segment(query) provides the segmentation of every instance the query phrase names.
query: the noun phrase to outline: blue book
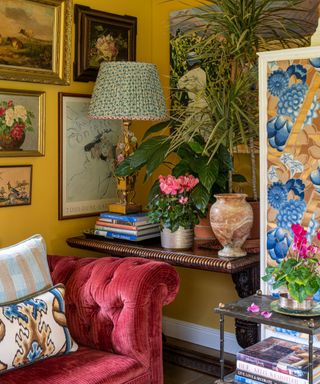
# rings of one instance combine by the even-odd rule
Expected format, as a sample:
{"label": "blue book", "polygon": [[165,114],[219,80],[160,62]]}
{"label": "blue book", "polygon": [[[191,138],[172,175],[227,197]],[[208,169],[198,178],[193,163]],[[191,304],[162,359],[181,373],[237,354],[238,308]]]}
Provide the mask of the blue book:
{"label": "blue book", "polygon": [[155,233],[139,236],[131,235],[120,233],[118,233],[110,231],[94,230],[94,234],[100,236],[108,238],[113,238],[125,240],[134,241],[140,241],[152,238],[158,237],[160,236],[160,232],[158,231]]}
{"label": "blue book", "polygon": [[99,217],[112,220],[116,220],[130,222],[134,223],[137,222],[149,220],[148,219],[147,213],[138,213],[123,215],[115,213],[105,212],[101,212]]}
{"label": "blue book", "polygon": [[234,377],[234,381],[237,383],[254,384],[265,384],[264,382],[255,380],[245,377],[241,376],[236,374]]}

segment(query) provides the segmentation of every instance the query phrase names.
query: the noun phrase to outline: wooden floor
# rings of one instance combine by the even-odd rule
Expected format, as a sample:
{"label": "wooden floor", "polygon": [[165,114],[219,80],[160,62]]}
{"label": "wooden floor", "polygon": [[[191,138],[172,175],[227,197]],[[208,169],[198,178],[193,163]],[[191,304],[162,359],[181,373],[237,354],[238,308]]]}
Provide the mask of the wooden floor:
{"label": "wooden floor", "polygon": [[217,379],[217,378],[191,370],[166,362],[164,362],[164,384],[213,384]]}

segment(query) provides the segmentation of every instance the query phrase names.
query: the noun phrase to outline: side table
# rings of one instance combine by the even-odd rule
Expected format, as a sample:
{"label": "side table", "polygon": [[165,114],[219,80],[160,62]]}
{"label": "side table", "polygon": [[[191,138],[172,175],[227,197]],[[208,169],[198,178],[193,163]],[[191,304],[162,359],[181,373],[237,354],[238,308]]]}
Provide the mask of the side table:
{"label": "side table", "polygon": [[271,296],[262,295],[259,290],[258,293],[235,302],[227,304],[220,303],[218,307],[213,310],[220,315],[220,378],[215,384],[220,384],[233,382],[231,374],[230,379],[224,377],[224,316],[227,316],[244,320],[259,324],[263,324],[280,327],[287,329],[294,330],[303,333],[308,334],[309,360],[308,368],[309,374],[309,384],[313,384],[313,336],[320,332],[320,317],[310,318],[304,318],[285,315],[274,312],[273,313],[271,318],[267,319],[256,313],[248,312],[247,309],[253,302],[259,306],[262,311],[270,311],[270,303],[276,299]]}

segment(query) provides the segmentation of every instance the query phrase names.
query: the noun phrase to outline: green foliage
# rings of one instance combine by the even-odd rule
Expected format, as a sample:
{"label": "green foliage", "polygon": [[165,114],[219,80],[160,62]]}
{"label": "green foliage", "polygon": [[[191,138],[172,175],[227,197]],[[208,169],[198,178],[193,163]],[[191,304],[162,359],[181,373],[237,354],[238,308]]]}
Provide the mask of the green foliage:
{"label": "green foliage", "polygon": [[[184,142],[178,147],[176,151],[170,151],[171,136],[160,135],[154,137],[148,138],[140,145],[134,153],[129,156],[116,168],[116,176],[126,176],[131,175],[137,172],[142,168],[146,169],[145,179],[146,181],[161,164],[166,163],[172,171],[172,174],[177,177],[182,175],[191,174],[199,179],[199,183],[192,192],[192,197],[196,207],[201,214],[205,214],[209,203],[214,201],[214,193],[221,193],[226,191],[228,172],[231,166],[230,157],[226,148],[221,145],[214,156],[209,156],[205,150],[205,142],[200,136],[196,136],[192,141]],[[174,166],[167,161],[168,156],[174,152],[180,159]],[[150,200],[154,195],[154,189],[150,194]],[[151,128],[150,132],[155,132]],[[149,133],[144,136],[148,137]]]}
{"label": "green foliage", "polygon": [[301,302],[307,298],[314,295],[320,288],[320,280],[319,273],[317,269],[318,260],[315,258],[309,258],[303,259],[296,257],[298,258],[286,258],[281,261],[280,264],[274,267],[266,267],[266,275],[261,278],[265,281],[273,281],[272,286],[273,289],[277,289],[281,287],[286,287],[291,297],[299,302]]}
{"label": "green foliage", "polygon": [[[201,126],[198,110],[190,117],[190,110],[183,101],[183,91],[176,89],[177,80],[187,71],[185,60],[188,52],[195,51],[202,59],[201,67],[206,71],[207,77],[206,101],[210,112],[211,128],[206,141],[205,151],[213,157],[221,144],[225,146],[232,156],[236,147],[240,144],[248,145],[249,141],[258,137],[258,98],[257,75],[257,52],[288,47],[308,45],[309,41],[303,32],[307,23],[302,17],[298,19],[286,16],[289,11],[297,13],[304,12],[299,7],[303,0],[210,0],[201,2],[204,6],[199,8],[198,19],[195,29],[184,35],[171,36],[171,76],[172,98],[172,113],[175,129],[171,135],[170,150],[176,150],[182,143],[192,140],[195,134],[199,133]],[[208,114],[206,105],[202,113]],[[230,176],[229,182],[233,181]],[[249,149],[253,150],[250,144]]]}
{"label": "green foliage", "polygon": [[174,233],[180,226],[186,229],[194,228],[192,227],[199,222],[198,214],[191,197],[187,204],[180,204],[179,201],[180,195],[174,196],[170,196],[161,194],[157,194],[151,201],[148,206],[149,211],[148,215],[151,222],[156,223],[161,222],[162,226],[168,228]]}

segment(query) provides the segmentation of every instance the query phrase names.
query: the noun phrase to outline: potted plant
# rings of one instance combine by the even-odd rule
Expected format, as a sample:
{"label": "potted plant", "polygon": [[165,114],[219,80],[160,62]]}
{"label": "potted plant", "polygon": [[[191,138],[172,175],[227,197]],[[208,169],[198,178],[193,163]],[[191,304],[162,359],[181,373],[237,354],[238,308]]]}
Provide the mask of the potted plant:
{"label": "potted plant", "polygon": [[[300,310],[302,311],[311,310],[313,305],[313,297],[320,288],[320,275],[318,255],[319,255],[319,247],[313,243],[308,241],[307,231],[299,224],[293,224],[291,227],[294,237],[293,241],[286,256],[275,266],[268,266],[266,269],[266,275],[262,277],[263,280],[271,283],[272,289],[280,291],[280,296],[279,303],[280,307],[290,310]],[[268,242],[268,248],[272,249],[274,245]],[[320,231],[316,236],[320,241]]]}
{"label": "potted plant", "polygon": [[192,175],[189,175],[176,177],[172,175],[165,176],[159,175],[159,192],[153,197],[148,206],[149,210],[149,215],[151,223],[160,223],[161,229],[161,245],[165,248],[182,248],[186,249],[191,247],[193,242],[193,227],[198,221],[198,212],[195,203],[192,198],[192,191],[200,181]]}

